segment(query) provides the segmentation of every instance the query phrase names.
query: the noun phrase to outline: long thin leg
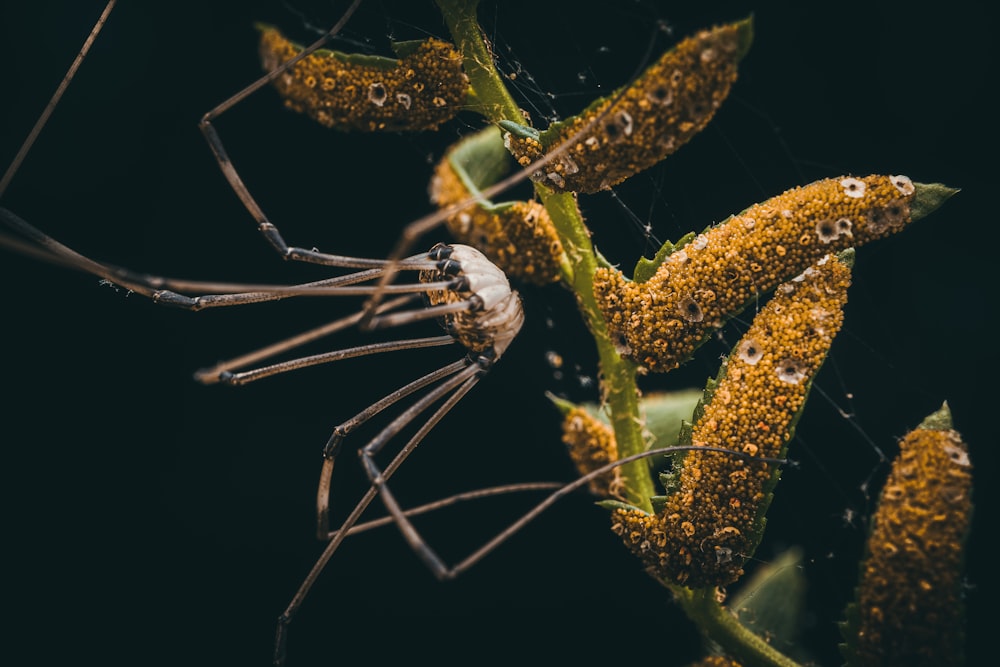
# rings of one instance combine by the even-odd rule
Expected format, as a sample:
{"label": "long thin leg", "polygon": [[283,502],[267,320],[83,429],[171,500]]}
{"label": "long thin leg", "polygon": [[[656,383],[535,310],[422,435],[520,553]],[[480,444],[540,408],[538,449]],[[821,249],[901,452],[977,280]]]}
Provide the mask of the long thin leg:
{"label": "long thin leg", "polygon": [[[447,568],[414,528],[408,518],[412,513],[402,510],[388,489],[387,482],[424,435],[462,396],[458,396],[447,405],[443,405],[428,422],[382,471],[378,470],[370,456],[363,456],[366,468],[373,480],[372,485],[339,529],[329,534],[331,540],[277,622],[274,665],[283,665],[286,651],[288,626],[320,574],[341,544],[357,525],[357,521],[377,494],[383,499],[390,516],[377,521],[396,523],[412,548],[440,579],[453,579],[466,571],[558,501],[578,489],[588,485],[590,481],[622,465],[641,459],[695,449],[691,446],[676,446],[649,450],[604,465],[559,488],[497,535],[452,568]],[[786,459],[751,456],[742,452],[713,447],[699,447],[696,449],[726,453],[755,463],[785,465],[795,463]],[[382,445],[399,431],[391,424],[379,436],[385,435]],[[468,382],[478,379],[470,373],[458,390],[465,388]],[[430,563],[437,563],[441,568],[435,569]],[[416,417],[415,412],[406,423]],[[473,365],[466,370],[478,369]]]}
{"label": "long thin leg", "polygon": [[[203,384],[213,384],[220,381],[220,377],[224,372],[246,367],[346,329],[357,324],[364,313],[359,312],[312,329],[228,360],[220,362],[209,368],[201,369],[195,372],[194,376],[197,381]],[[386,311],[412,302],[420,295],[409,295],[384,303]]]}
{"label": "long thin leg", "polygon": [[[527,483],[517,483],[486,488],[460,493],[404,510],[403,514],[406,518],[425,514],[452,506],[467,501],[521,492],[560,489],[565,485],[561,482],[531,482]],[[347,537],[396,523],[394,517],[390,515],[355,525],[347,530]],[[341,531],[326,532],[322,537],[326,540],[331,540],[337,537]]]}
{"label": "long thin leg", "polygon": [[223,113],[285,72],[296,63],[323,46],[340,31],[360,5],[362,0],[354,0],[334,26],[318,40],[291,59],[268,73],[206,113],[200,121],[199,126],[228,183],[248,211],[257,223],[258,230],[282,258],[330,266],[363,268],[377,265],[361,259],[328,254],[286,244],[277,227],[269,220],[240,177],[227,152],[212,122]]}
{"label": "long thin leg", "polygon": [[323,451],[324,458],[317,495],[317,536],[321,539],[329,539],[329,504],[332,475],[336,458],[339,453],[343,439],[354,430],[387,408],[415,392],[440,380],[463,370],[468,366],[468,361],[462,359],[423,376],[394,391],[380,399],[346,421],[335,427]]}
{"label": "long thin leg", "polygon": [[69,68],[16,155],[0,180],[0,199],[2,197],[21,164],[33,145],[79,68],[114,7],[116,0],[109,0],[94,26],[91,30],[82,47]]}
{"label": "long thin leg", "polygon": [[[383,352],[451,344],[459,342],[451,335],[373,344],[305,357],[242,372],[231,372],[237,369],[284,352],[344,329],[358,323],[365,313],[359,312],[236,358],[222,362],[208,369],[201,369],[195,373],[195,378],[206,385],[221,382],[233,385],[241,385],[280,373],[338,360]],[[468,302],[455,302],[394,313],[376,321],[379,327],[397,326],[439,317],[445,314],[465,311],[475,307]],[[418,295],[411,295],[385,303],[380,313],[410,302]]]}
{"label": "long thin leg", "polygon": [[[386,484],[386,477],[378,467],[373,458],[388,440],[388,436],[383,439],[377,438],[359,452],[367,474],[373,485],[378,491],[389,512],[396,520],[407,541],[429,569],[442,579],[447,569],[443,562],[431,548],[424,542],[410,522],[403,516],[398,504]],[[456,390],[435,412],[399,453],[404,458],[410,454],[426,435],[457,403],[478,381],[478,377],[474,375]]]}
{"label": "long thin leg", "polygon": [[[475,385],[482,370],[477,364],[470,364],[463,370],[437,387],[411,406],[388,425],[369,443],[376,452],[431,405],[452,392],[447,401],[410,440],[407,444],[392,460],[381,473],[382,481],[388,480],[424,436],[457,401]],[[284,664],[287,635],[287,629],[318,577],[357,521],[378,493],[378,488],[373,484],[344,521],[335,538],[328,543],[324,550],[277,621],[274,660],[275,665]]]}
{"label": "long thin leg", "polygon": [[437,563],[441,567],[430,567],[435,575],[442,580],[453,579],[466,571],[563,497],[586,485],[593,479],[627,463],[645,458],[695,449],[729,454],[754,463],[783,465],[790,463],[787,459],[751,456],[742,452],[715,447],[674,446],[651,450],[620,459],[596,469],[567,484],[552,494],[452,568],[446,567],[415,529],[400,508],[385,483],[384,477],[373,482],[379,489],[380,496],[390,513],[400,527],[409,544],[425,563]]}
{"label": "long thin leg", "polygon": [[[386,294],[400,294],[424,292],[431,290],[449,290],[461,287],[463,280],[459,277],[424,283],[420,282],[382,286],[357,284],[379,278],[387,264],[387,260],[365,260],[377,267],[345,275],[297,285],[259,285],[181,280],[140,273],[95,261],[79,253],[50,237],[5,208],[0,207],[0,221],[37,245],[35,250],[6,236],[0,236],[0,244],[41,259],[87,272],[164,305],[195,311],[207,308],[225,307],[270,301],[299,296],[348,296],[369,295],[377,291]],[[439,263],[424,256],[416,256],[404,260],[401,265],[407,271],[436,270]],[[201,290],[217,293],[191,297],[179,292]],[[449,307],[461,311],[462,305]],[[442,312],[448,311],[448,307],[441,307]]]}
{"label": "long thin leg", "polygon": [[235,386],[242,385],[281,373],[335,361],[386,352],[456,344],[456,339],[450,335],[441,336],[370,344],[303,357],[247,371],[233,373],[228,371],[220,372],[219,381]]}

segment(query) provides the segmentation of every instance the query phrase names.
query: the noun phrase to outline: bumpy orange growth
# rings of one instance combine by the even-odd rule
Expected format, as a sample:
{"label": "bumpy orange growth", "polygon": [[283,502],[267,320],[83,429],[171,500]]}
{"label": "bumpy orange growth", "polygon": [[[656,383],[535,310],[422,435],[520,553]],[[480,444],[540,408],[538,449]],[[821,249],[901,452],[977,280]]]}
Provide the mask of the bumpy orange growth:
{"label": "bumpy orange growth", "polygon": [[910,207],[916,187],[907,177],[874,175],[861,178],[846,177],[822,180],[791,190],[748,209],[710,229],[667,257],[651,278],[643,284],[627,280],[618,270],[598,268],[594,281],[595,296],[612,333],[619,341],[622,355],[653,371],[666,372],[681,364],[713,332],[763,292],[767,292],[789,276],[799,272],[829,252],[854,247],[899,231],[910,221]]}
{"label": "bumpy orange growth", "polygon": [[[319,50],[307,56],[275,79],[274,84],[289,108],[307,115],[326,127],[364,131],[392,130],[397,131],[432,130],[456,115],[464,104],[469,85],[462,68],[462,58],[452,45],[436,39],[427,39],[412,52],[397,61],[386,58],[351,56],[328,50]],[[260,57],[265,70],[272,71],[302,51],[302,47],[288,40],[274,28],[260,25]]]}
{"label": "bumpy orange growth", "polygon": [[[446,222],[450,232],[460,241],[478,248],[510,276],[538,284],[546,284],[558,280],[563,249],[547,211],[540,203],[533,201],[519,201],[496,206],[474,203],[449,217]],[[471,194],[450,162],[450,153],[441,160],[436,169],[430,192],[432,201],[443,208],[469,200]]]}
{"label": "bumpy orange growth", "polygon": [[912,431],[903,439],[882,493],[868,542],[868,555],[863,564],[855,611],[859,614],[854,658],[857,665],[962,665],[963,643],[961,588],[962,547],[970,526],[972,477],[966,446],[957,432],[948,428],[920,428]]}
{"label": "bumpy orange growth", "polygon": [[[798,277],[782,285],[760,313],[724,365],[710,398],[695,414],[691,445],[719,447],[758,457],[782,458],[811,384],[841,323],[850,279],[849,267],[829,254]],[[694,450],[685,455],[678,475],[676,491],[667,497],[662,510],[653,516],[637,509],[616,509],[613,513],[613,529],[656,577],[691,587],[721,586],[735,581],[759,542],[763,528],[763,518],[777,474],[772,466],[721,453]]]}
{"label": "bumpy orange growth", "polygon": [[[594,417],[583,408],[574,408],[565,415],[562,425],[562,441],[567,446],[570,456],[581,476],[618,459],[616,445],[612,428]],[[622,498],[623,481],[619,467],[588,482],[591,493],[603,498]]]}
{"label": "bumpy orange growth", "polygon": [[[505,138],[511,151],[524,167],[559,147],[565,149],[558,158],[535,173],[533,178],[556,190],[590,193],[614,186],[634,174],[659,162],[686,142],[706,125],[727,95],[737,75],[737,63],[749,45],[751,28],[748,20],[707,30],[682,41],[651,66],[630,86],[595,103],[579,115],[551,127],[537,140],[510,134]],[[563,145],[576,136],[571,145]]]}

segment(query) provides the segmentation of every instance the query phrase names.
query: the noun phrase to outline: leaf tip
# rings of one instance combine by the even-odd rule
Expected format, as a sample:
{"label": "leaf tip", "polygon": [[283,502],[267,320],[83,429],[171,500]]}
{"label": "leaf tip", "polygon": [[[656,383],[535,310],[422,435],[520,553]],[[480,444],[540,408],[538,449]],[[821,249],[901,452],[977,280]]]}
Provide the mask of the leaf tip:
{"label": "leaf tip", "polygon": [[953,426],[951,414],[947,401],[945,401],[939,409],[925,418],[918,427],[919,429],[930,430],[951,430]]}
{"label": "leaf tip", "polygon": [[927,216],[941,206],[946,201],[961,190],[938,183],[927,184],[919,183],[914,183],[915,192],[911,207],[911,220],[917,220]]}
{"label": "leaf tip", "polygon": [[753,23],[753,16],[752,12],[749,16],[735,23],[738,38],[737,45],[737,59],[742,59],[748,52],[752,44],[754,36]]}

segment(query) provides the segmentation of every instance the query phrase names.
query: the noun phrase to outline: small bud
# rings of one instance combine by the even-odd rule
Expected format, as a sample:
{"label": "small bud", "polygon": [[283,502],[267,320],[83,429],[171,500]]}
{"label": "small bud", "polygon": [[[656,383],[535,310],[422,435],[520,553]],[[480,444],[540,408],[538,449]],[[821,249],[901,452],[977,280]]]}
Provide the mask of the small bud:
{"label": "small bud", "polygon": [[[597,406],[590,404],[579,406],[550,395],[550,398],[563,413],[563,440],[580,474],[584,475],[604,465],[618,460],[617,446],[611,426],[601,418],[601,414]],[[640,410],[644,423],[644,435],[650,447],[661,448],[677,446],[683,422],[690,418],[702,395],[700,390],[691,389],[671,392],[653,392],[640,398]],[[616,499],[624,502],[624,480],[620,474],[621,468],[616,468],[589,483],[591,492],[603,499]],[[655,465],[655,461],[651,459],[650,466]]]}
{"label": "small bud", "polygon": [[972,471],[966,446],[958,432],[952,429],[950,413],[946,405],[903,438],[880,497],[868,539],[855,602],[848,607],[846,622],[841,626],[846,642],[842,649],[850,665],[963,665],[964,627],[962,593],[962,567],[964,544],[969,532],[972,510]]}
{"label": "small bud", "polygon": [[[563,412],[562,439],[580,475],[584,475],[618,459],[617,449],[613,431],[610,425],[598,419],[584,408],[557,399],[557,404]],[[624,485],[620,466],[595,478],[589,482],[588,487],[591,493],[603,499],[624,499],[623,492]]]}

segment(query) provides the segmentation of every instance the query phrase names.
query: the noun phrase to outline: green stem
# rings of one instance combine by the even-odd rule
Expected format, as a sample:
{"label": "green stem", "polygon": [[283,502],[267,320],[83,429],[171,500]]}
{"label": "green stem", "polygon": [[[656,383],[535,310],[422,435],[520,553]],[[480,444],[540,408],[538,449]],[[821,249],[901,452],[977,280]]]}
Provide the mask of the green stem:
{"label": "green stem", "polygon": [[[558,194],[536,184],[536,189],[552,220],[573,270],[571,274],[563,276],[564,283],[570,286],[576,296],[578,306],[597,346],[604,403],[608,406],[610,421],[614,431],[619,457],[623,458],[646,451],[646,443],[643,436],[636,381],[636,365],[619,355],[608,332],[605,319],[597,305],[593,287],[593,276],[598,265],[588,230],[583,221],[573,195],[568,193]],[[628,503],[652,513],[650,498],[656,494],[647,461],[639,460],[622,466],[625,496]]]}
{"label": "green stem", "polygon": [[726,654],[740,662],[745,667],[800,667],[799,664],[778,651],[761,637],[742,625],[736,617],[717,600],[716,591],[710,588],[693,590],[677,585],[661,582],[674,593],[675,599],[692,621],[706,634],[707,638],[716,643],[724,650]]}
{"label": "green stem", "polygon": [[507,89],[502,78],[494,67],[492,54],[479,25],[476,10],[480,0],[436,0],[446,24],[459,51],[463,57],[464,70],[469,78],[475,101],[480,105],[474,109],[493,122],[508,120],[522,124],[526,122],[523,113]]}
{"label": "green stem", "polygon": [[[561,267],[562,282],[574,291],[582,315],[596,342],[599,358],[603,395],[615,434],[619,457],[625,457],[645,451],[639,407],[635,364],[621,358],[608,334],[606,323],[597,305],[593,291],[593,276],[598,264],[587,228],[572,194],[557,194],[536,183],[535,190],[550,215],[568,259]],[[464,65],[478,106],[476,110],[495,123],[506,119],[523,125],[525,121],[523,113],[508,91],[494,65],[492,55],[480,28],[476,14],[477,0],[436,0],[446,23],[464,60]],[[650,497],[657,494],[646,462],[641,460],[622,466],[627,503],[652,513]]]}

